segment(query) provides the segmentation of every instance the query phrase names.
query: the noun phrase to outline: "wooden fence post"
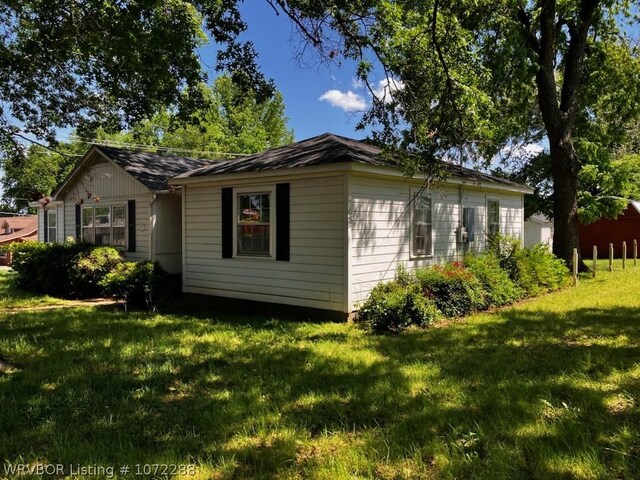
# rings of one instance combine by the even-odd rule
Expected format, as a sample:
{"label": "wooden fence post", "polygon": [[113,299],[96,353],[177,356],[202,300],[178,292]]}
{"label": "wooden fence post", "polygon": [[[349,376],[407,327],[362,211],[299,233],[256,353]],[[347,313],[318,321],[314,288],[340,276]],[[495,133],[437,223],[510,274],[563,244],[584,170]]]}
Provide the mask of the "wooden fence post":
{"label": "wooden fence post", "polygon": [[622,246],[622,269],[624,270],[626,266],[627,248],[627,246],[626,241],[623,241]]}
{"label": "wooden fence post", "polygon": [[573,285],[577,287],[578,281],[578,275],[577,277],[578,269],[578,252],[577,248],[573,248],[573,266],[572,270],[573,272]]}
{"label": "wooden fence post", "polygon": [[593,247],[593,264],[592,275],[594,279],[596,277],[597,261],[597,247],[595,244]]}
{"label": "wooden fence post", "polygon": [[609,246],[609,270],[610,272],[613,271],[613,253],[614,255],[613,243],[610,243]]}

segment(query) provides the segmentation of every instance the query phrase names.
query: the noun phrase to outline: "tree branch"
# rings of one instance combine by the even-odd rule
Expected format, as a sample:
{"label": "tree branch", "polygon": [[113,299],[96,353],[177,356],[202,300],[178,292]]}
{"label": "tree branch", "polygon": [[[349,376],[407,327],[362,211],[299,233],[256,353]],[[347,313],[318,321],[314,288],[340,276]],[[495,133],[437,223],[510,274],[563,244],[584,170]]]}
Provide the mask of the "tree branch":
{"label": "tree branch", "polygon": [[564,114],[568,116],[568,121],[572,124],[574,123],[576,114],[578,91],[580,86],[584,55],[587,44],[587,37],[589,30],[592,26],[595,12],[600,3],[600,0],[582,0],[577,24],[570,27],[569,31],[571,36],[566,56],[563,84],[561,94],[560,111]]}

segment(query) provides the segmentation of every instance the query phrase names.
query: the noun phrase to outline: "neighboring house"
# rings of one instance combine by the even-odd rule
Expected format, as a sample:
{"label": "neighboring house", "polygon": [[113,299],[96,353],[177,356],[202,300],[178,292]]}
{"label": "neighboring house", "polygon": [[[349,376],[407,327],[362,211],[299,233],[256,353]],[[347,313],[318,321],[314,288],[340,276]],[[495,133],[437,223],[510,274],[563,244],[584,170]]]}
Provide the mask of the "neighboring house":
{"label": "neighboring house", "polygon": [[531,216],[525,221],[524,228],[524,246],[529,247],[538,244],[542,244],[547,245],[550,251],[552,250],[553,236],[553,221],[543,214],[536,214]]}
{"label": "neighboring house", "polygon": [[126,258],[137,261],[148,260],[158,261],[170,273],[179,273],[181,269],[182,226],[181,195],[180,189],[170,188],[167,183],[168,178],[205,165],[207,161],[92,145],[77,166],[51,196],[30,205],[38,207],[38,240],[46,242],[62,242],[68,239],[82,240],[99,245],[111,245],[122,250]]}
{"label": "neighboring house", "polygon": [[380,150],[363,142],[327,134],[237,160],[223,161],[170,179],[170,184],[183,187],[183,290],[188,293],[316,308],[350,314],[379,281],[393,279],[398,264],[412,268],[462,258],[466,251],[484,249],[487,233],[498,232],[523,237],[524,212],[523,197],[533,189],[476,171],[443,164],[451,173],[445,182],[425,188],[425,178],[409,178],[379,156]]}
{"label": "neighboring house", "polygon": [[625,240],[627,244],[628,256],[632,256],[634,239],[640,241],[640,201],[629,201],[626,209],[615,219],[602,218],[590,224],[584,225],[579,225],[579,240],[581,255],[585,258],[591,258],[593,254],[593,245],[597,246],[599,258],[607,258],[609,254],[609,245],[611,242],[614,246],[614,255],[617,259],[622,257],[622,245]]}
{"label": "neighboring house", "polygon": [[[3,247],[13,243],[31,240],[37,240],[37,216],[29,215],[24,216],[8,217],[0,218],[0,246]],[[0,252],[0,265],[5,266],[11,264],[11,252]]]}

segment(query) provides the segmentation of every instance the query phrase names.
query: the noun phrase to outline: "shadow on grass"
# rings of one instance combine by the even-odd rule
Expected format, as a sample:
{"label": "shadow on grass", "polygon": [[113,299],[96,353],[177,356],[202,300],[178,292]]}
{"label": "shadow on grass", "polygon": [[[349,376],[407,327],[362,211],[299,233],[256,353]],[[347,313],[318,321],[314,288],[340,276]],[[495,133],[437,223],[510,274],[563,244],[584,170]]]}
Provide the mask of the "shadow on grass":
{"label": "shadow on grass", "polygon": [[[303,476],[336,456],[353,475],[381,476],[376,464],[398,464],[410,459],[417,468],[464,477],[523,478],[573,478],[576,464],[609,477],[637,478],[640,474],[639,356],[640,314],[636,309],[619,308],[610,310],[579,309],[559,317],[541,312],[505,309],[495,321],[456,324],[423,332],[415,331],[399,336],[368,336],[347,325],[301,323],[254,319],[127,316],[115,313],[76,310],[15,315],[0,322],[1,346],[23,369],[0,380],[0,427],[5,434],[0,441],[2,458],[81,464],[202,462],[236,477],[276,477],[294,472]],[[316,440],[339,437],[345,443],[342,452],[307,448]],[[349,464],[351,456],[369,458],[369,465]]]}

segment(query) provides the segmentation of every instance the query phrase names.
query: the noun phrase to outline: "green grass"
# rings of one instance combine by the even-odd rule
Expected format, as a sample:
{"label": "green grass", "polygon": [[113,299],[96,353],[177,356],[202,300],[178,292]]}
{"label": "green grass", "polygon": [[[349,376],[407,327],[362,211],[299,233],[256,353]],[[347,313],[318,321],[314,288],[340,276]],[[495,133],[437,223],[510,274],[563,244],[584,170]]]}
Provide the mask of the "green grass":
{"label": "green grass", "polygon": [[15,273],[5,270],[0,270],[0,311],[4,310],[22,308],[30,308],[54,305],[63,305],[69,302],[62,299],[52,297],[45,295],[39,295],[19,289],[14,284]]}
{"label": "green grass", "polygon": [[280,321],[251,318],[128,315],[96,309],[74,309],[4,315],[0,320],[0,349],[19,368],[0,379],[0,457],[10,462],[110,465],[156,463],[195,463],[197,478],[483,478],[489,479],[640,478],[640,267],[610,273],[601,270],[595,281],[584,277],[578,286],[507,309],[396,336],[372,336],[349,324]]}

